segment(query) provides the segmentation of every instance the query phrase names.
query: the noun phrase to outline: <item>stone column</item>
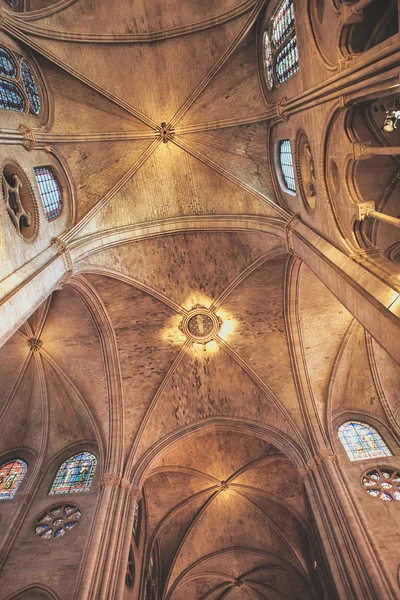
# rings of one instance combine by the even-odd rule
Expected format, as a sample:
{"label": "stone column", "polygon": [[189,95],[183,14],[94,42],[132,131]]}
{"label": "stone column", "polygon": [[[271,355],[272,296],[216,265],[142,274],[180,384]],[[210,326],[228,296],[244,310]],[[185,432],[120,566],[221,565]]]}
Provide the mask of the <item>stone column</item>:
{"label": "stone column", "polygon": [[345,254],[306,225],[299,218],[295,218],[288,224],[288,248],[298,258],[304,261],[307,265],[360,323],[388,353],[400,365],[400,294],[398,288],[391,286],[361,264],[356,259]]}
{"label": "stone column", "polygon": [[76,587],[75,598],[81,600],[111,600],[121,597],[122,589],[119,581],[123,574],[129,547],[128,540],[131,533],[133,518],[133,512],[137,496],[137,489],[124,479],[112,474],[105,474],[101,485],[96,513],[91,537],[88,541],[86,560],[82,563]]}
{"label": "stone column", "polygon": [[67,280],[72,273],[73,266],[66,246],[58,240],[54,240],[52,246],[42,252],[3,280],[0,284],[0,347],[4,344],[12,335],[43,302],[54,290]]}
{"label": "stone column", "polygon": [[340,469],[338,458],[329,451],[321,453],[309,462],[305,470],[300,473],[303,477],[306,491],[332,576],[336,586],[338,597],[348,600],[395,600],[399,597],[385,573],[379,550],[368,532],[368,528],[363,526],[363,518],[355,503],[350,496]]}

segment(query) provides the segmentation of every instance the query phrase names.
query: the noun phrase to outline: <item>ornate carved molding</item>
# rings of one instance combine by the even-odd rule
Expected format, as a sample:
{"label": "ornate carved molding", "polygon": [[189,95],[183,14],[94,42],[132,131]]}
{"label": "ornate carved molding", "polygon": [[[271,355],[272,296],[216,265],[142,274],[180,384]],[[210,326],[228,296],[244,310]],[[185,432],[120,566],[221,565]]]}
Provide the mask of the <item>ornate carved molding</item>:
{"label": "ornate carved molding", "polygon": [[294,251],[293,236],[293,230],[297,223],[301,220],[299,215],[295,214],[286,225],[287,248],[288,250],[294,257],[299,258]]}
{"label": "ornate carved molding", "polygon": [[372,158],[372,153],[368,152],[368,148],[371,147],[371,141],[366,141],[358,143],[353,143],[353,158],[355,161],[368,159]]}
{"label": "ornate carved molding", "polygon": [[33,150],[35,148],[36,144],[36,139],[35,132],[30,128],[25,125],[21,124],[19,127],[19,130],[23,136],[23,139],[22,143],[25,148],[29,151]]}
{"label": "ornate carved molding", "polygon": [[66,242],[59,238],[52,238],[52,244],[58,251],[61,256],[62,254],[65,264],[67,273],[69,278],[72,273],[73,273],[74,269],[74,265],[69,248]]}
{"label": "ornate carved molding", "polygon": [[36,351],[40,349],[42,347],[43,343],[41,339],[34,337],[27,339],[27,341],[29,346],[32,351]]}

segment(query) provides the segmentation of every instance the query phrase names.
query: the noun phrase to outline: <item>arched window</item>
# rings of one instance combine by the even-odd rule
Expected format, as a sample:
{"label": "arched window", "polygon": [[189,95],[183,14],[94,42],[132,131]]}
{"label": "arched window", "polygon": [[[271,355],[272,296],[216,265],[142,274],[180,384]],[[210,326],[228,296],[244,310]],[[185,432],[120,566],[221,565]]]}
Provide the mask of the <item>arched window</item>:
{"label": "arched window", "polygon": [[20,112],[29,112],[36,115],[40,114],[41,108],[41,103],[38,85],[33,70],[26,60],[14,52],[4,47],[0,46],[0,108]]}
{"label": "arched window", "polygon": [[94,454],[87,452],[82,452],[73,456],[64,462],[60,467],[52,484],[49,494],[60,494],[74,492],[84,492],[90,489],[96,468],[97,464],[97,459]]}
{"label": "arched window", "polygon": [[134,553],[133,549],[132,544],[130,546],[126,573],[125,582],[128,589],[133,589],[135,577],[135,568]]}
{"label": "arched window", "polygon": [[294,170],[292,154],[290,140],[282,140],[279,145],[279,160],[282,177],[285,184],[288,189],[293,192],[296,192],[296,188]]}
{"label": "arched window", "polygon": [[268,86],[271,90],[278,84],[282,84],[299,70],[299,63],[297,41],[295,29],[295,25],[294,4],[293,0],[283,0],[274,14],[267,24],[264,33],[264,46],[265,70]]}
{"label": "arched window", "polygon": [[141,516],[142,509],[141,508],[141,500],[140,500],[136,503],[135,508],[133,526],[132,533],[135,540],[136,545],[138,545],[140,536]]}
{"label": "arched window", "polygon": [[50,220],[60,215],[62,208],[62,197],[60,185],[51,168],[47,167],[34,167],[34,171],[44,209],[48,220]]}
{"label": "arched window", "polygon": [[355,421],[349,421],[344,423],[339,427],[338,432],[339,438],[351,462],[352,461],[363,460],[389,456],[393,455],[392,454],[379,433],[371,426],[361,422]]}
{"label": "arched window", "polygon": [[13,498],[27,470],[27,464],[23,461],[19,459],[16,459],[5,463],[0,466],[0,499],[9,499]]}

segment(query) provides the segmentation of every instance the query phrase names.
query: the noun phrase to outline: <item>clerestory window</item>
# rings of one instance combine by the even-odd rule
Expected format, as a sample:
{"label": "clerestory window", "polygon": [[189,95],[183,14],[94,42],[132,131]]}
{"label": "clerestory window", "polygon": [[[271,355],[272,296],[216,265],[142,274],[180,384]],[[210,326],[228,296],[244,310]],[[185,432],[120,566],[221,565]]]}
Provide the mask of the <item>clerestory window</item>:
{"label": "clerestory window", "polygon": [[268,86],[271,89],[286,81],[299,70],[299,62],[297,40],[295,26],[294,4],[293,0],[283,0],[274,15],[268,22],[264,32],[264,57],[265,73]]}
{"label": "clerestory window", "polygon": [[51,168],[49,167],[42,166],[38,167],[34,167],[34,172],[40,193],[41,198],[47,219],[50,220],[60,215],[62,208],[62,197],[61,188],[59,183]]}
{"label": "clerestory window", "polygon": [[41,100],[38,85],[33,70],[27,61],[16,53],[0,45],[0,108],[23,113],[27,112],[35,115],[39,115],[41,110]]}
{"label": "clerestory window", "polygon": [[378,432],[374,428],[367,424],[356,421],[347,421],[340,426],[338,430],[338,436],[350,460],[355,461],[391,456],[392,454],[384,441]]}

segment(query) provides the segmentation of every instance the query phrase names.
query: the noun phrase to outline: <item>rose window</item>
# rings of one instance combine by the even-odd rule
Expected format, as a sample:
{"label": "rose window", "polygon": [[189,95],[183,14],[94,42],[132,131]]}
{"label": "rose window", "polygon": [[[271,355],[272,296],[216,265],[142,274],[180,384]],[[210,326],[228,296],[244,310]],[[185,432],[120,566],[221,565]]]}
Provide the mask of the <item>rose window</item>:
{"label": "rose window", "polygon": [[70,530],[77,526],[82,516],[81,512],[75,505],[69,504],[63,504],[50,508],[37,519],[35,526],[35,533],[40,537],[46,539],[62,537]]}
{"label": "rose window", "polygon": [[387,468],[376,468],[363,475],[362,484],[369,494],[384,501],[392,501],[396,500],[400,501],[400,473],[398,470]]}

